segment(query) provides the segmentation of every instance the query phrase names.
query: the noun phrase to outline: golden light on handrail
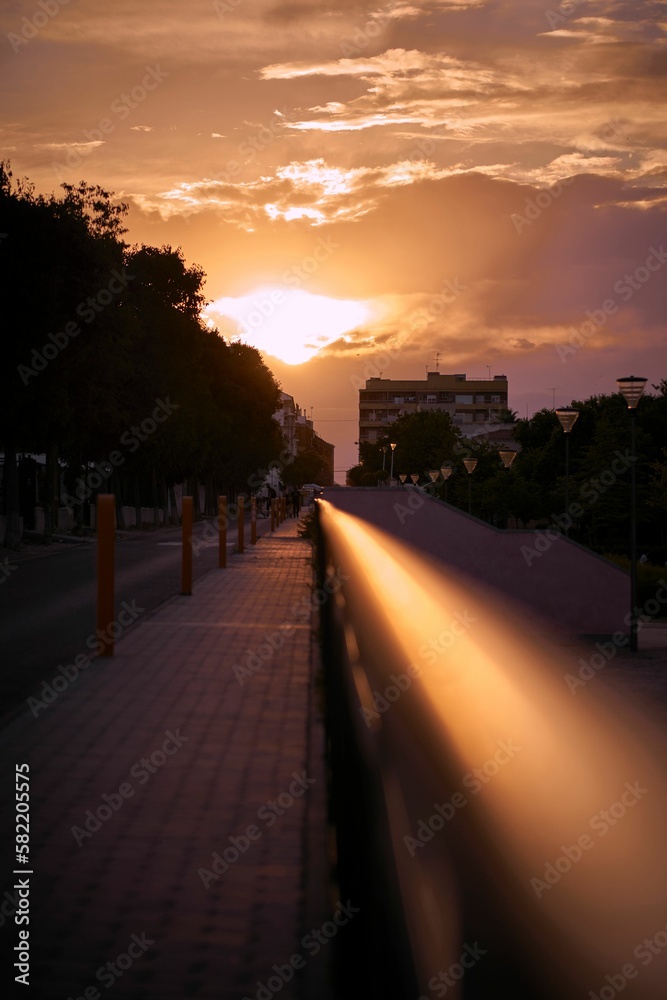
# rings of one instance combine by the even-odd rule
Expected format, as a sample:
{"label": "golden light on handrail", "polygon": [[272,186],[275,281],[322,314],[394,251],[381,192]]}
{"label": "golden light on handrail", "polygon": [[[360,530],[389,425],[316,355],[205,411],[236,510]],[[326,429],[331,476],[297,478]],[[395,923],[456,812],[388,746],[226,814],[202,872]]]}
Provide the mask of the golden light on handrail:
{"label": "golden light on handrail", "polygon": [[[598,985],[594,975],[608,973],[646,937],[666,928],[667,864],[664,847],[667,812],[667,787],[656,757],[632,731],[649,732],[636,711],[609,695],[599,679],[596,690],[574,695],[564,680],[568,668],[560,651],[526,628],[526,623],[497,597],[445,571],[388,534],[321,501],[321,522],[332,560],[349,578],[344,586],[345,605],[355,631],[369,690],[381,690],[410,665],[419,676],[382,716],[372,738],[384,741],[383,759],[392,760],[394,805],[403,796],[394,813],[413,818],[420,775],[403,763],[414,747],[440,776],[442,795],[451,794],[453,773],[469,774],[496,754],[501,743],[517,749],[456,820],[468,829],[471,854],[492,854],[518,933],[536,935],[541,960],[570,983]],[[656,967],[645,969],[632,997],[653,998],[662,972]],[[419,854],[399,860],[406,886],[424,862]]]}

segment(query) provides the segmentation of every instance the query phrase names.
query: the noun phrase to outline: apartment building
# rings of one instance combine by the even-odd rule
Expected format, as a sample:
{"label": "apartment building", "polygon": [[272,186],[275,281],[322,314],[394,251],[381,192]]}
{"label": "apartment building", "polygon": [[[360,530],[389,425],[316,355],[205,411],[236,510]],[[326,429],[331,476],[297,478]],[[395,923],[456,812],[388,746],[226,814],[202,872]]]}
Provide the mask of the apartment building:
{"label": "apartment building", "polygon": [[402,415],[425,410],[435,410],[449,413],[454,423],[459,426],[464,434],[468,433],[472,436],[484,425],[497,423],[499,413],[508,408],[508,380],[506,375],[495,375],[488,378],[468,378],[466,374],[447,374],[428,371],[426,379],[387,379],[376,377],[368,379],[364,389],[359,389],[359,443],[373,443],[391,434],[391,425]]}

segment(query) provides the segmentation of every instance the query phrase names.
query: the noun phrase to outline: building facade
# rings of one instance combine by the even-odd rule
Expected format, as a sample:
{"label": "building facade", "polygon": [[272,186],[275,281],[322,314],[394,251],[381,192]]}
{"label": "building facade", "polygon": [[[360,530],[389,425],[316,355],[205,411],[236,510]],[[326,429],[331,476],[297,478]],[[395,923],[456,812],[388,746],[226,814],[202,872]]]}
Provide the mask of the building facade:
{"label": "building facade", "polygon": [[364,389],[359,389],[359,445],[376,442],[391,435],[391,426],[401,416],[418,411],[433,410],[448,413],[464,434],[482,430],[482,425],[497,424],[500,413],[508,409],[508,378],[504,375],[497,375],[487,378],[468,378],[466,374],[446,374],[428,371],[426,379],[385,379],[377,377],[368,379]]}
{"label": "building facade", "polygon": [[[295,402],[294,397],[281,391],[280,408],[273,416],[281,427],[285,447],[284,452],[291,462],[304,452],[314,452],[321,458],[323,469],[320,485],[325,486],[334,485],[334,445],[323,440],[314,429],[313,421],[307,418],[305,413]],[[270,484],[276,489],[279,481],[279,470],[273,469],[269,478]]]}

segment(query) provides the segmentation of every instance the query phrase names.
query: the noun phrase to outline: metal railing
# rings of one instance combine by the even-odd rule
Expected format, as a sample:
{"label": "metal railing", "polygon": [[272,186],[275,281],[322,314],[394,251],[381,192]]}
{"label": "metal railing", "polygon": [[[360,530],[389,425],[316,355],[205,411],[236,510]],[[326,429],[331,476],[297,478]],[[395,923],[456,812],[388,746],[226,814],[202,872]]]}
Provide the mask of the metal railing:
{"label": "metal railing", "polygon": [[454,578],[399,541],[324,501],[317,501],[320,586],[332,578],[343,582],[323,608],[322,628],[333,819],[336,823],[340,890],[361,908],[343,967],[365,968],[365,975],[349,974],[342,996],[415,1000],[437,996],[490,1000],[510,995],[525,1000],[568,1000],[619,985],[623,963],[634,961],[639,973],[623,996],[651,1000],[663,998],[665,956],[644,967],[633,955],[642,941],[666,930],[667,871],[664,844],[667,792],[659,764],[660,738],[651,751],[648,722],[608,693],[599,679],[595,691],[577,697],[567,685],[560,656],[494,597]]}

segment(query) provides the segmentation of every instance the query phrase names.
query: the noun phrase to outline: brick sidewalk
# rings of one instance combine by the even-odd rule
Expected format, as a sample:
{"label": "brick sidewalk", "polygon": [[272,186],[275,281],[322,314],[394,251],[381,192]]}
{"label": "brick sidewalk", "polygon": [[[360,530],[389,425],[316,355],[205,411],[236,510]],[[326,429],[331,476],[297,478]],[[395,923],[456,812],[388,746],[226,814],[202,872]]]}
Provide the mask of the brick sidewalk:
{"label": "brick sidewalk", "polygon": [[[34,718],[29,711],[9,723],[0,740],[6,760],[31,765],[30,996],[95,999],[113,988],[113,997],[172,1000],[194,997],[223,1000],[279,994],[281,998],[329,996],[331,945],[303,947],[304,935],[333,917],[334,906],[327,897],[326,798],[322,727],[316,703],[313,580],[310,544],[296,536],[296,522],[290,520],[243,555],[230,556],[227,570],[214,571],[195,584],[194,597],[174,597],[118,643],[114,659],[98,660]],[[19,932],[12,919],[3,919],[3,932],[15,945]],[[13,811],[6,787],[1,792],[8,824]],[[298,954],[298,974],[290,976],[289,960]]]}

